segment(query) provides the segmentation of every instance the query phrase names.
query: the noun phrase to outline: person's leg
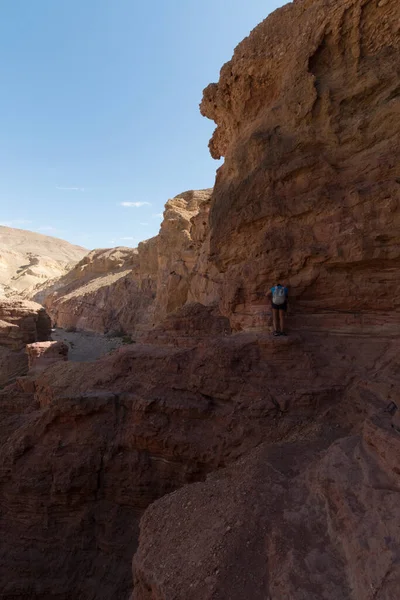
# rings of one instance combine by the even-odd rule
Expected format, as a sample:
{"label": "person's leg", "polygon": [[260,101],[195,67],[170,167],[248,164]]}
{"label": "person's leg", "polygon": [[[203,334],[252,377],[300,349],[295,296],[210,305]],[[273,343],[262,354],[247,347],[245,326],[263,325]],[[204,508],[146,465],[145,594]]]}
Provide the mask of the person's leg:
{"label": "person's leg", "polygon": [[284,323],[285,325],[285,320],[286,310],[282,309],[278,311],[276,311],[280,313],[279,314],[280,330],[281,334],[285,334]]}
{"label": "person's leg", "polygon": [[273,327],[274,333],[278,332],[278,312],[281,312],[276,309],[272,308],[273,322]]}

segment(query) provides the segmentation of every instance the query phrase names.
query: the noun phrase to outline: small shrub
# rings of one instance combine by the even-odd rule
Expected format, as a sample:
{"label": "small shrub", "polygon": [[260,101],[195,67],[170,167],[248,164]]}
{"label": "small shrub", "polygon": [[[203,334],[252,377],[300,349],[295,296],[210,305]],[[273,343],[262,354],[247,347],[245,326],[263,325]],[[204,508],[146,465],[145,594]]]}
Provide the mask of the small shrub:
{"label": "small shrub", "polygon": [[135,343],[133,339],[132,339],[130,335],[124,335],[122,338],[122,343],[125,344],[130,344]]}

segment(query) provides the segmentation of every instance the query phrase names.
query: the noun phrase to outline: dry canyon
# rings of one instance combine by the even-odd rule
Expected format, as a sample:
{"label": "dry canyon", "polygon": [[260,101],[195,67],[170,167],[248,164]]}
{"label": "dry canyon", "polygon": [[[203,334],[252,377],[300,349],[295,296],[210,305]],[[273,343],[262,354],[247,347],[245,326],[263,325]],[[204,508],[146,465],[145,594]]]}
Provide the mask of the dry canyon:
{"label": "dry canyon", "polygon": [[[1,600],[397,600],[400,594],[400,3],[396,0],[295,0],[271,14],[238,45],[231,60],[222,67],[219,80],[205,88],[199,111],[217,125],[209,145],[213,158],[224,158],[212,189],[185,192],[167,201],[159,234],[133,248],[85,250],[67,245],[41,262],[33,245],[26,244],[21,261],[12,241],[0,252],[7,272],[0,301],[0,596]],[[51,339],[53,326],[92,335],[117,336],[124,342],[96,360],[73,360],[65,342]],[[271,336],[271,309],[265,293],[279,279],[289,287],[288,337]]]}

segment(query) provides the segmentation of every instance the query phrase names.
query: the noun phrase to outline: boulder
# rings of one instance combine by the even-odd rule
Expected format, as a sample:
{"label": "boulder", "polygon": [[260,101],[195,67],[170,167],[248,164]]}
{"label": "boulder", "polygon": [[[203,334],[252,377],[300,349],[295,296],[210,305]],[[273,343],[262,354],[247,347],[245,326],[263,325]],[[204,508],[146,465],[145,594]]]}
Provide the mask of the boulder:
{"label": "boulder", "polygon": [[26,345],[26,350],[28,357],[29,374],[36,373],[43,370],[48,367],[48,366],[57,362],[68,360],[68,346],[64,342],[50,341],[45,342],[38,342]]}
{"label": "boulder", "polygon": [[1,298],[0,303],[0,387],[14,381],[17,376],[25,375],[28,370],[28,360],[25,351],[25,345],[50,339],[51,327],[50,319],[44,309],[39,304],[14,298]]}

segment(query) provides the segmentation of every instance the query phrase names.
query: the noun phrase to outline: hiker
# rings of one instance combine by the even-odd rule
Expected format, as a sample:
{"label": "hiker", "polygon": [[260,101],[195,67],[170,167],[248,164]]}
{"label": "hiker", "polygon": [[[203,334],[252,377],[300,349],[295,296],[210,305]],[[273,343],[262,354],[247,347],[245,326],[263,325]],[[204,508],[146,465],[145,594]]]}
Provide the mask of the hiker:
{"label": "hiker", "polygon": [[273,336],[285,336],[287,335],[284,329],[284,324],[288,303],[288,288],[278,283],[271,288],[267,294],[267,296],[271,301],[273,320]]}

